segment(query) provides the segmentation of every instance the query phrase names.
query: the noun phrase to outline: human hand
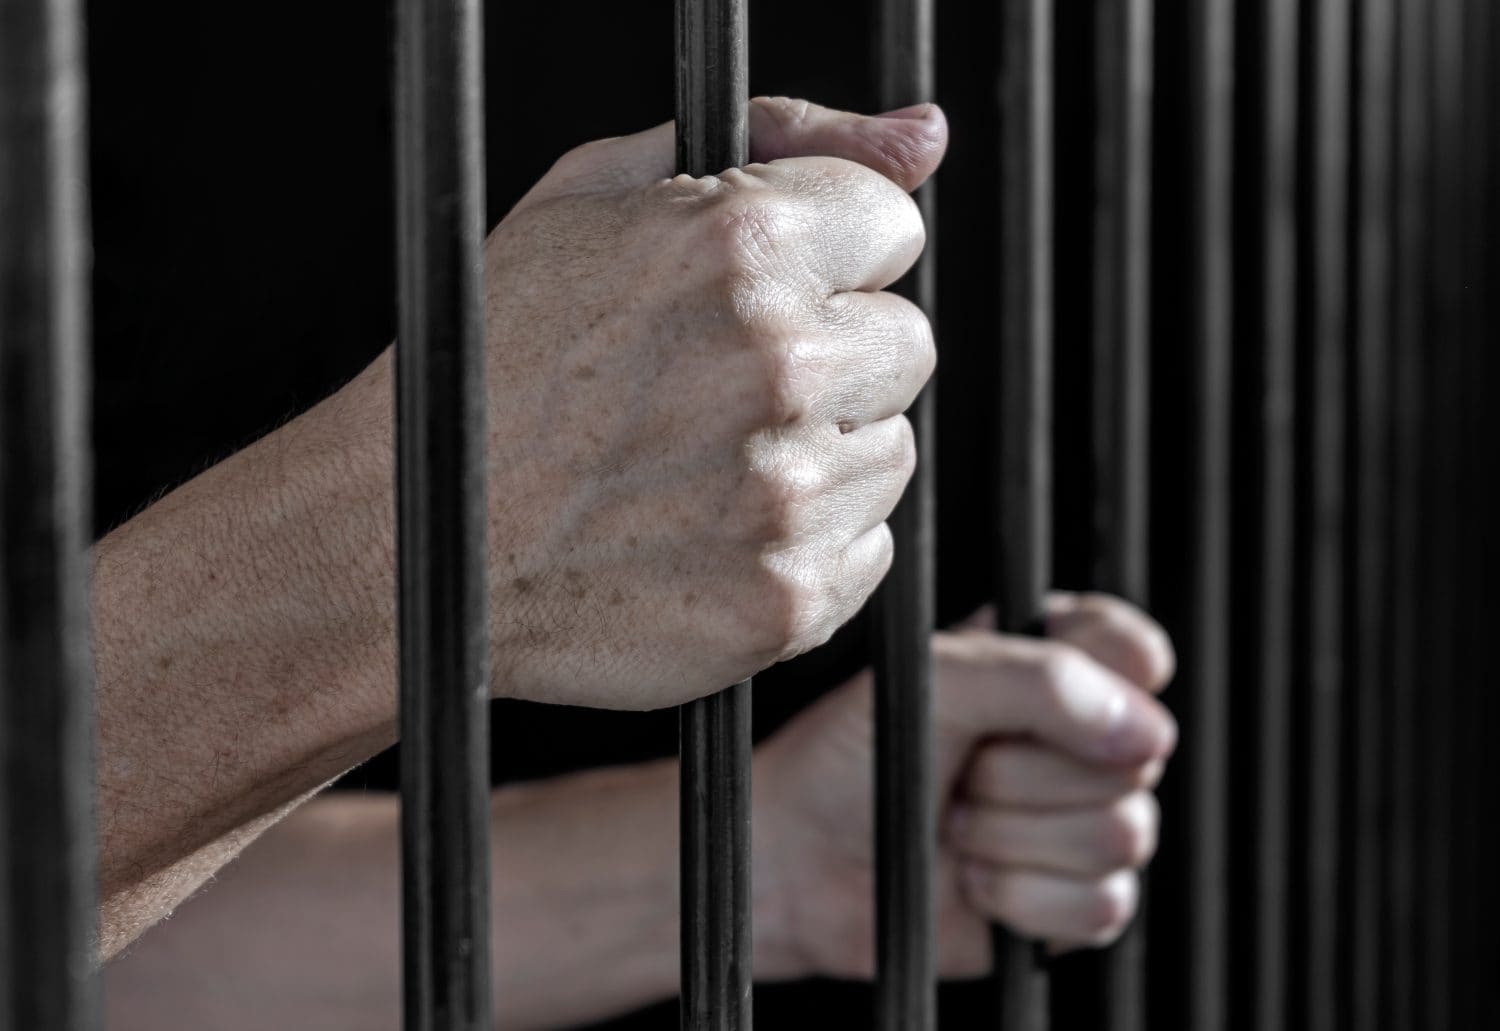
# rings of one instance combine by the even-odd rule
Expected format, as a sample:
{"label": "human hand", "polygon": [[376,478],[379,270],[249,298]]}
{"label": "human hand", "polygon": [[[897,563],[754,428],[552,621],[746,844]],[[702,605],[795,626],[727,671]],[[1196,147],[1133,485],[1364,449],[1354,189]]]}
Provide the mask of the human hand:
{"label": "human hand", "polygon": [[[882,290],[909,269],[925,242],[920,216],[908,193],[933,173],[946,147],[946,121],[931,104],[889,117],[861,117],[784,99],[758,99],[750,108],[752,165],[699,179],[673,175],[673,126],[586,144],[564,156],[486,241],[485,313],[488,337],[491,603],[495,693],[546,701],[624,708],[662,707],[702,696],[822,643],[861,606],[888,569],[893,546],[885,523],[915,465],[911,428],[902,414],[931,373],[936,358],[930,326],[914,304]],[[389,411],[389,357],[352,386]]]}
{"label": "human hand", "polygon": [[[1155,851],[1158,815],[1152,791],[1176,742],[1176,723],[1153,696],[1171,677],[1175,658],[1165,634],[1147,615],[1116,598],[1058,593],[1049,599],[1048,640],[1019,638],[973,627],[935,635],[934,750],[940,824],[936,877],[940,970],[946,976],[975,976],[990,968],[989,922],[997,921],[1058,948],[1106,944],[1118,935],[1133,915],[1138,889],[1136,872]],[[776,900],[766,938],[780,950],[761,964],[780,976],[870,977],[873,973],[872,680],[866,671],[814,705],[762,746],[756,757],[757,896]]]}
{"label": "human hand", "polygon": [[924,242],[921,220],[906,193],[932,173],[946,145],[946,125],[934,107],[922,118],[871,119],[781,99],[752,104],[752,151],[759,164],[700,179],[672,177],[672,127],[585,145],[565,156],[491,235],[486,248],[491,414],[493,612],[498,632],[495,665],[500,691],[553,701],[646,709],[709,693],[820,643],[857,611],[889,567],[892,541],[884,523],[914,468],[914,449],[904,411],[933,369],[933,336],[918,308],[882,290],[912,265]]}

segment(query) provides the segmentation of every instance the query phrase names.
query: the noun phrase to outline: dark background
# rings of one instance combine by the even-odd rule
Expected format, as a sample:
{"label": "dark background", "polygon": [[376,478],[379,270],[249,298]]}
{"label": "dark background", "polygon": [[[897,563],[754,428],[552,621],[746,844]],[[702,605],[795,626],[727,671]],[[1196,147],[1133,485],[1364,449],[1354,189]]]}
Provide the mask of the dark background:
{"label": "dark background", "polygon": [[[104,533],[159,495],[330,393],[390,344],[394,331],[390,4],[345,0],[209,4],[164,0],[150,6],[89,3],[96,337],[97,530]],[[1377,982],[1347,967],[1359,899],[1340,867],[1338,980],[1343,998],[1378,991],[1385,1029],[1404,1031],[1398,975],[1437,1013],[1452,991],[1455,1028],[1492,1027],[1500,1002],[1491,914],[1500,911],[1485,861],[1495,782],[1485,751],[1498,695],[1489,644],[1500,609],[1492,475],[1500,449],[1487,400],[1500,380],[1493,353],[1499,210],[1476,175],[1500,169],[1500,126],[1488,59],[1500,50],[1500,18],[1489,18],[1490,40],[1468,39],[1466,125],[1438,125],[1420,206],[1438,217],[1391,289],[1421,295],[1434,309],[1400,344],[1430,363],[1421,419],[1379,430],[1418,456],[1386,500],[1420,514],[1418,539],[1385,543],[1418,556],[1418,577],[1383,587],[1421,649],[1412,669],[1348,663],[1346,698],[1412,699],[1417,728],[1381,724],[1381,799],[1421,799],[1399,835],[1388,811],[1359,812],[1349,755],[1340,767],[1342,857],[1351,857],[1358,827],[1384,835],[1358,853],[1388,876],[1387,852],[1414,855],[1414,881],[1383,893]],[[937,180],[939,294],[939,606],[944,623],[967,615],[988,592],[998,279],[995,260],[1000,150],[994,117],[1000,3],[949,3],[938,18],[938,95],[953,128],[950,154]],[[1250,1027],[1256,999],[1246,918],[1256,904],[1285,906],[1292,932],[1285,964],[1298,1008],[1307,996],[1303,813],[1313,748],[1301,721],[1284,747],[1291,775],[1292,897],[1268,901],[1253,897],[1254,701],[1261,629],[1256,623],[1260,306],[1258,98],[1269,74],[1253,57],[1267,0],[1237,0],[1235,343],[1230,789],[1223,801],[1229,844],[1230,1027]],[[571,145],[667,121],[672,104],[672,5],[580,2],[490,6],[487,28],[488,211],[491,225]],[[1152,595],[1169,630],[1190,623],[1188,469],[1194,451],[1187,14],[1201,0],[1158,0],[1152,294]],[[1057,441],[1056,583],[1086,587],[1089,528],[1087,369],[1093,44],[1080,2],[1057,3]],[[751,88],[863,111],[874,106],[868,0],[753,0],[751,22]],[[676,713],[606,713],[505,702],[493,706],[495,783],[674,753]],[[1188,826],[1181,761],[1162,787],[1167,835],[1153,872],[1152,1027],[1174,1028],[1184,954],[1181,844],[1202,829]],[[866,661],[865,620],[857,619],[827,647],[757,678],[755,729],[762,736]],[[870,993],[864,985],[760,986],[755,1011],[763,1028],[870,1026]],[[1308,514],[1307,425],[1319,399],[1308,388],[1310,199],[1304,182],[1298,204],[1298,537],[1304,547]],[[989,1027],[983,986],[946,986],[943,1017]],[[394,789],[396,756],[387,754],[346,778],[345,786]],[[1408,784],[1390,774],[1398,731],[1417,738]],[[675,1027],[672,1001],[613,1027]],[[1316,145],[1304,89],[1298,167],[1305,177]],[[1307,563],[1301,554],[1289,619],[1305,624]],[[1297,639],[1293,691],[1303,711],[1309,641]],[[1366,587],[1351,551],[1343,599],[1350,610]],[[1299,5],[1304,33],[1320,5]],[[1309,46],[1300,57],[1305,77],[1319,56]],[[1350,504],[1346,530],[1369,517]],[[1471,257],[1455,265],[1460,236]],[[1189,683],[1166,696],[1192,699]]]}
{"label": "dark background", "polygon": [[[340,0],[215,4],[166,0],[151,5],[89,4],[96,317],[94,432],[97,454],[96,525],[104,533],[169,489],[327,395],[375,357],[394,338],[390,5]],[[488,222],[493,225],[562,152],[588,139],[643,129],[672,117],[672,6],[668,4],[508,4],[487,13]],[[752,89],[858,110],[872,109],[868,4],[758,0],[752,16]],[[676,712],[622,714],[502,702],[493,704],[493,774],[496,783],[676,753]],[[963,60],[964,35],[944,34],[941,93],[954,131],[942,189],[982,200],[945,210],[937,232],[946,253],[977,252],[942,269],[943,300],[997,290],[984,248],[964,245],[984,227],[998,153],[978,113],[993,94],[993,60]],[[964,427],[985,415],[956,397],[943,414],[941,609],[947,621],[981,603],[987,499],[974,489],[973,466],[988,453]],[[865,621],[857,618],[828,648],[757,678],[755,727],[759,737],[865,662]],[[867,1024],[868,992],[860,986],[758,988],[756,1009],[763,1026]],[[965,383],[975,363],[958,338],[993,339],[994,305],[965,303],[943,327],[942,376]],[[395,756],[388,754],[348,776],[345,785],[395,789]],[[675,1027],[675,1002],[619,1026]]]}

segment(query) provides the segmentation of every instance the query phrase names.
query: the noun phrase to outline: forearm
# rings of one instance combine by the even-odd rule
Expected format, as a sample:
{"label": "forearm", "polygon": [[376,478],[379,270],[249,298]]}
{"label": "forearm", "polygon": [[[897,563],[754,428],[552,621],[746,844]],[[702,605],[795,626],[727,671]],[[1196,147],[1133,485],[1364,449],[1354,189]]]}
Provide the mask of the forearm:
{"label": "forearm", "polygon": [[94,633],[98,681],[101,953],[108,957],[177,903],[291,804],[395,740],[394,655],[391,574],[373,572],[391,563],[389,436],[345,416],[336,397],[174,491],[101,541],[95,550]]}
{"label": "forearm", "polygon": [[[397,1027],[399,1009],[398,810],[394,797],[334,795],[305,807],[253,847],[204,894],[106,971],[110,1026],[123,1031],[177,1021],[229,1031],[270,1026],[376,1029]],[[638,1007],[674,994],[678,984],[676,774],[674,764],[660,763],[583,774],[499,791],[493,796],[493,933],[498,1024],[510,1028],[574,1025]],[[775,883],[757,858],[756,968],[764,978],[797,974],[777,909]]]}

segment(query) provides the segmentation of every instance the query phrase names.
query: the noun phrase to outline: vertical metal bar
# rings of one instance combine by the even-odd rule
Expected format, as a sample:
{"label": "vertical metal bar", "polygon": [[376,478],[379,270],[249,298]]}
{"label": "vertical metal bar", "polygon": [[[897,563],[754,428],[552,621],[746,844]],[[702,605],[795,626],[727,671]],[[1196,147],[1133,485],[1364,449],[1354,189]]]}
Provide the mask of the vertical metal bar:
{"label": "vertical metal bar", "polygon": [[[748,1031],[752,1021],[752,971],[750,891],[751,685],[747,680],[713,696],[689,703],[680,708],[681,1027],[694,1031]],[[745,0],[676,0],[676,130],[678,171],[695,176],[713,175],[748,162],[748,79],[747,6]]]}
{"label": "vertical metal bar", "polygon": [[1261,155],[1257,236],[1259,290],[1256,316],[1259,328],[1256,426],[1256,539],[1254,681],[1255,736],[1252,742],[1255,770],[1253,879],[1255,898],[1251,927],[1253,976],[1247,1002],[1252,1012],[1250,1026],[1260,1031],[1282,1031],[1287,1025],[1287,972],[1290,852],[1288,830],[1292,692],[1290,683],[1292,635],[1293,499],[1297,269],[1296,226],[1299,46],[1298,0],[1263,0],[1260,17],[1260,83],[1263,94],[1257,131]]}
{"label": "vertical metal bar", "polygon": [[1423,607],[1418,592],[1422,559],[1419,543],[1424,533],[1420,503],[1425,413],[1421,387],[1425,362],[1427,307],[1425,289],[1429,226],[1428,153],[1430,132],[1428,111],[1430,0],[1398,0],[1395,220],[1394,329],[1392,375],[1393,499],[1390,532],[1393,588],[1390,601],[1392,699],[1390,760],[1391,818],[1382,976],[1382,1029],[1398,1031],[1418,1026],[1416,1012],[1417,976],[1417,840],[1419,756],[1417,730],[1426,675],[1418,634]]}
{"label": "vertical metal bar", "polygon": [[1308,15],[1309,162],[1308,198],[1311,208],[1304,231],[1310,234],[1309,338],[1303,351],[1306,373],[1301,396],[1308,402],[1298,414],[1303,440],[1303,489],[1299,491],[1300,585],[1304,665],[1297,680],[1306,685],[1302,718],[1307,749],[1301,763],[1308,779],[1303,814],[1301,864],[1305,954],[1297,968],[1304,1022],[1311,1029],[1333,1029],[1337,1015],[1337,979],[1340,840],[1339,794],[1343,673],[1343,543],[1348,279],[1349,55],[1352,0],[1318,0]]}
{"label": "vertical metal bar", "polygon": [[[919,454],[914,480],[889,520],[896,546],[893,566],[876,599],[879,639],[875,660],[876,804],[876,1026],[883,1031],[929,1031],[936,1026],[935,901],[932,884],[936,842],[936,799],[932,776],[932,666],[930,636],[936,624],[935,423],[935,388],[929,383],[908,413]],[[933,100],[935,91],[933,0],[880,0],[877,10],[878,105],[887,111]],[[915,195],[929,234],[927,249],[899,289],[935,321],[936,309],[934,183],[928,182]]]}
{"label": "vertical metal bar", "polygon": [[1153,892],[1150,915],[1153,938],[1167,943],[1181,963],[1152,963],[1152,1025],[1220,1031],[1227,1023],[1227,908],[1228,696],[1230,419],[1232,162],[1235,52],[1233,6],[1230,0],[1191,0],[1172,9],[1185,21],[1187,180],[1182,206],[1187,214],[1184,316],[1187,334],[1181,378],[1186,385],[1181,523],[1186,534],[1179,609],[1181,677],[1173,702],[1183,729],[1171,795],[1164,798],[1165,816],[1160,884],[1169,870],[1174,876],[1171,898]]}
{"label": "vertical metal bar", "polygon": [[401,0],[398,6],[396,75],[399,334],[396,347],[397,507],[400,647],[404,1026],[411,1031],[490,1031],[491,1024],[488,785],[489,757],[486,584],[485,413],[486,386],[481,291],[484,204],[481,29],[479,0]]}
{"label": "vertical metal bar", "polygon": [[1430,547],[1423,567],[1425,646],[1423,706],[1426,723],[1424,738],[1423,861],[1419,910],[1424,927],[1419,978],[1422,1002],[1416,1025],[1424,1027],[1448,1027],[1451,997],[1448,886],[1450,882],[1453,828],[1450,809],[1455,712],[1453,694],[1458,668],[1453,656],[1458,615],[1453,581],[1463,557],[1457,552],[1459,427],[1456,418],[1457,374],[1464,300],[1463,227],[1470,214],[1463,207],[1461,180],[1467,149],[1462,121],[1465,17],[1462,0],[1433,0],[1431,41],[1432,105],[1429,110],[1431,141],[1432,241],[1427,271],[1431,309],[1427,329],[1427,379],[1430,443],[1427,455],[1424,529]]}
{"label": "vertical metal bar", "polygon": [[[1094,117],[1091,336],[1092,584],[1143,605],[1147,603],[1149,448],[1149,321],[1151,124],[1153,81],[1154,0],[1095,0],[1092,11],[1094,40]],[[1066,1015],[1100,1031],[1143,1031],[1145,1024],[1144,919],[1139,919],[1110,950],[1082,953],[1052,969],[1053,1021],[1061,1026]]]}
{"label": "vertical metal bar", "polygon": [[[1052,46],[1055,19],[1052,0],[1005,0],[1002,16],[1001,121],[1001,324],[998,420],[997,532],[995,585],[998,629],[1015,633],[1039,633],[1044,619],[1045,594],[1051,582],[1051,456],[1053,211],[1052,206]],[[1048,1025],[1047,978],[1037,948],[997,925],[991,932],[1001,1026],[1008,1031],[1040,1031]]]}
{"label": "vertical metal bar", "polygon": [[1347,580],[1354,618],[1350,690],[1354,709],[1352,778],[1354,826],[1350,894],[1338,937],[1349,944],[1350,958],[1343,988],[1350,1026],[1359,1031],[1374,1031],[1379,1021],[1380,958],[1382,946],[1382,876],[1387,843],[1385,814],[1387,803],[1386,761],[1388,714],[1390,706],[1388,597],[1391,589],[1388,540],[1391,503],[1390,456],[1392,306],[1392,225],[1396,0],[1360,0],[1358,19],[1356,216],[1353,257],[1357,261],[1353,357],[1354,503],[1351,507],[1353,576]]}
{"label": "vertical metal bar", "polygon": [[[1482,828],[1489,787],[1484,752],[1487,729],[1478,717],[1486,687],[1483,674],[1488,628],[1484,619],[1485,600],[1489,592],[1487,571],[1481,559],[1489,525],[1481,512],[1495,436],[1486,437],[1481,416],[1486,400],[1481,356],[1497,331],[1488,321],[1492,290],[1466,290],[1461,365],[1458,373],[1461,479],[1458,494],[1460,524],[1455,546],[1463,559],[1457,572],[1457,631],[1455,691],[1455,757],[1453,814],[1455,861],[1448,895],[1454,923],[1451,1026],[1480,1027],[1488,1024],[1477,1004],[1486,966],[1482,960],[1488,935],[1487,910],[1475,903],[1484,873]],[[1463,134],[1466,147],[1462,201],[1466,214],[1463,226],[1464,280],[1473,283],[1494,283],[1493,270],[1485,267],[1485,249],[1493,232],[1495,169],[1490,134],[1494,100],[1492,74],[1494,4],[1488,0],[1465,0]]]}
{"label": "vertical metal bar", "polygon": [[0,0],[0,622],[0,1022],[0,1026],[77,1031],[98,1026],[94,965],[96,862],[92,813],[93,773],[92,672],[87,633],[88,456],[86,431],[89,315],[83,12],[79,0]]}

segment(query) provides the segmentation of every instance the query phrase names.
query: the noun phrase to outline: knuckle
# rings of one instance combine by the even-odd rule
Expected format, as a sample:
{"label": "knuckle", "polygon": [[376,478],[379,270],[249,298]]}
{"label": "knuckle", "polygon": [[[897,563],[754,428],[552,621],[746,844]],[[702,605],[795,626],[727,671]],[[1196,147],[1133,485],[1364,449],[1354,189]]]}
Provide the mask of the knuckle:
{"label": "knuckle", "polygon": [[562,154],[553,164],[551,173],[563,177],[572,177],[591,170],[599,165],[602,159],[603,141],[592,140],[576,146]]}
{"label": "knuckle", "polygon": [[1083,925],[1082,929],[1087,937],[1095,941],[1107,941],[1119,935],[1134,916],[1137,894],[1137,882],[1134,873],[1110,876],[1094,884],[1088,891],[1088,896],[1082,914]]}
{"label": "knuckle", "polygon": [[779,251],[788,234],[792,218],[789,204],[775,192],[750,185],[754,178],[739,170],[731,170],[722,177],[726,187],[717,196],[716,203],[709,206],[710,228],[709,246],[722,264],[731,282],[763,280],[769,270],[774,269]]}
{"label": "knuckle", "polygon": [[900,483],[904,484],[910,480],[916,469],[918,458],[918,451],[913,427],[905,415],[894,417],[890,440],[885,450],[885,468],[894,474]]}
{"label": "knuckle", "polygon": [[1111,869],[1140,867],[1148,861],[1154,851],[1156,838],[1155,802],[1151,795],[1137,792],[1111,807],[1102,830],[1102,846],[1105,859]]}
{"label": "knuckle", "polygon": [[759,668],[781,660],[801,649],[816,620],[816,600],[812,591],[797,577],[789,572],[784,564],[772,562],[762,566],[756,587],[747,598],[741,620],[748,636],[747,645]]}
{"label": "knuckle", "polygon": [[911,362],[923,383],[931,377],[936,368],[938,356],[933,328],[927,314],[914,304],[910,304],[910,325],[908,337],[912,344]]}
{"label": "knuckle", "polygon": [[1037,669],[1042,688],[1047,694],[1060,698],[1067,694],[1071,685],[1085,673],[1086,659],[1082,652],[1069,644],[1053,641],[1043,642],[1037,661]]}

